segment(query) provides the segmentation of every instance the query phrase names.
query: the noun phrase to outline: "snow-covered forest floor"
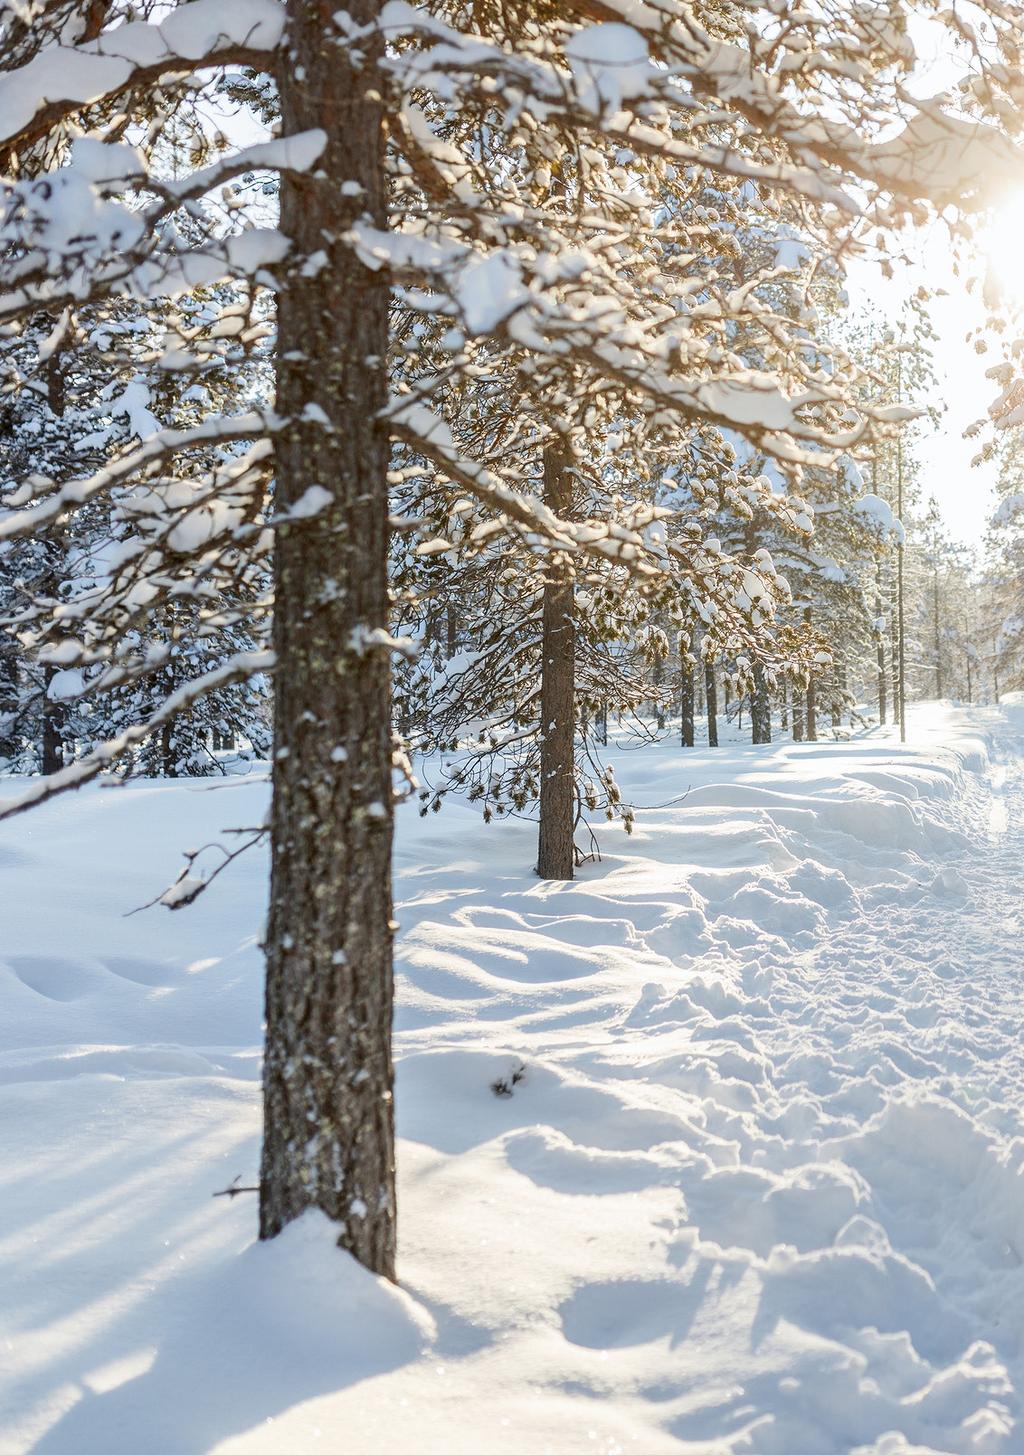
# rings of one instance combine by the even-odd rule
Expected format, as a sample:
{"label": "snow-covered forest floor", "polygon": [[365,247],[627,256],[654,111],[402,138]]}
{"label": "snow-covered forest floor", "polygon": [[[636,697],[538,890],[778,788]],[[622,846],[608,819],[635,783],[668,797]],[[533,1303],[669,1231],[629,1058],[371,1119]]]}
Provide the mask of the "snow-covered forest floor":
{"label": "snow-covered forest floor", "polygon": [[379,1283],[332,1247],[328,1224],[307,1217],[271,1245],[254,1245],[255,1197],[212,1198],[237,1176],[250,1185],[258,1165],[263,860],[248,854],[189,910],[123,916],[172,880],[185,850],[261,818],[266,788],[255,781],[138,783],[66,797],[0,830],[0,1114],[5,1149],[0,1170],[0,1449],[7,1455],[301,1455],[321,1449],[359,1455],[617,1452],[768,1455],[1011,1455],[1024,1449],[1024,1011],[1020,887],[1024,832],[1024,700],[994,708],[916,707],[905,749],[884,729],[847,742],[683,752],[669,743],[609,755],[625,794],[640,806],[635,836],[603,831],[604,856],[565,887],[535,880],[531,825],[483,823],[459,803],[421,821],[411,806],[401,813],[396,867],[401,926],[397,1019],[401,1292]]}

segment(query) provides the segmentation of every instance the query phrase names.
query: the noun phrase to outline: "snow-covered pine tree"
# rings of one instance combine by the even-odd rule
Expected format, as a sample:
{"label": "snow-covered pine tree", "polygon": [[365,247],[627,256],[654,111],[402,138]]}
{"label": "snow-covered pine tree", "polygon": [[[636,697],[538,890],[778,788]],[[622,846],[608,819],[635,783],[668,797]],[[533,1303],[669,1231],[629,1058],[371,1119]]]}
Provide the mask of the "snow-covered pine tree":
{"label": "snow-covered pine tree", "polygon": [[[390,652],[387,570],[389,433],[492,512],[496,530],[531,534],[560,570],[592,557],[659,573],[668,551],[636,522],[568,520],[523,487],[516,458],[463,453],[443,415],[451,374],[468,370],[478,341],[513,342],[530,362],[543,447],[578,428],[580,390],[606,380],[633,396],[650,429],[678,417],[730,429],[794,467],[869,440],[873,413],[778,321],[778,364],[754,371],[728,347],[735,321],[762,311],[751,294],[705,282],[699,306],[666,309],[651,238],[660,223],[610,170],[611,189],[576,218],[543,206],[554,159],[578,168],[643,165],[686,177],[693,169],[794,195],[837,246],[864,222],[883,227],[977,196],[991,165],[1017,164],[997,127],[976,128],[965,107],[1007,125],[1020,105],[1016,11],[990,0],[984,47],[953,10],[940,13],[974,51],[971,87],[959,103],[914,101],[904,82],[915,64],[909,1],[885,9],[718,4],[700,12],[679,0],[648,7],[610,0],[440,0],[420,6],[357,0],[329,12],[291,0],[193,0],[141,20],[92,1],[4,19],[0,160],[6,178],[0,227],[0,328],[120,293],[151,297],[246,278],[277,289],[276,408],[210,417],[191,430],[162,430],[94,472],[59,481],[32,505],[0,521],[3,540],[34,538],[116,486],[159,473],[159,508],[134,606],[159,601],[196,571],[231,588],[264,544],[256,519],[274,452],[274,656],[243,651],[173,693],[145,719],[7,805],[9,812],[95,776],[209,691],[277,666],[261,1231],[268,1237],[312,1205],[337,1222],[340,1242],[374,1270],[393,1276],[395,1239],[391,1089],[391,827]],[[166,182],[126,140],[160,126],[168,88],[201,89],[222,67],[252,67],[277,79],[283,136]],[[450,370],[387,402],[390,291],[427,315],[442,314],[470,348],[455,345]],[[281,170],[280,228],[243,228],[240,210],[213,219],[200,201],[257,164]],[[116,586],[92,605],[91,634],[114,642],[129,629]],[[249,446],[231,465],[191,477],[183,463],[193,449],[233,441]],[[75,141],[67,164],[29,177],[17,165],[29,151],[56,159],[76,122],[93,133]],[[208,230],[202,245],[168,236],[161,223],[187,205]],[[516,152],[516,169],[490,168],[486,139],[497,134]]]}

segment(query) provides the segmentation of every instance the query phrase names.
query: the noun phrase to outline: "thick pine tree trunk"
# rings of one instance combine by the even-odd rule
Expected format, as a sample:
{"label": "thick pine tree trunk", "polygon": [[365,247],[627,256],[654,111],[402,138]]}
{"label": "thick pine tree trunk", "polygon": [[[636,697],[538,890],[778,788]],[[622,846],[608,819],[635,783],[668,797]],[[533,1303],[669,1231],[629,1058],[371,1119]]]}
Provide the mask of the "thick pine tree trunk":
{"label": "thick pine tree trunk", "polygon": [[[387,645],[387,431],[379,417],[386,400],[389,285],[386,272],[365,270],[343,240],[347,228],[362,214],[384,227],[384,130],[374,71],[381,47],[372,36],[361,40],[362,71],[354,47],[330,44],[330,8],[289,0],[289,42],[278,75],[284,134],[322,126],[329,140],[313,174],[281,178],[281,228],[293,240],[295,260],[326,253],[326,263],[307,277],[295,266],[281,278],[276,408],[287,422],[277,442],[276,509],[285,513],[313,487],[329,496],[321,512],[278,529],[275,559],[275,746],[273,776],[271,903],[267,936],[266,1040],[260,1234],[270,1238],[307,1208],[320,1208],[337,1226],[339,1243],[370,1269],[393,1279],[395,1272],[395,1217],[391,1034],[392,978],[390,662]],[[345,0],[357,27],[376,20],[382,0]]]}
{"label": "thick pine tree trunk", "polygon": [[707,718],[708,747],[718,747],[717,704],[717,690],[713,663],[706,661],[704,675]]}
{"label": "thick pine tree trunk", "polygon": [[757,744],[766,744],[771,742],[771,700],[767,678],[762,663],[755,663],[753,669],[753,688],[751,696],[752,743]]}
{"label": "thick pine tree trunk", "polygon": [[[540,812],[537,872],[544,879],[572,880],[575,866],[574,833],[576,803],[574,763],[575,729],[575,635],[573,577],[566,563],[554,561],[548,567],[543,599],[542,630]],[[561,450],[550,448],[544,456],[544,502],[564,519],[572,512],[572,478]]]}

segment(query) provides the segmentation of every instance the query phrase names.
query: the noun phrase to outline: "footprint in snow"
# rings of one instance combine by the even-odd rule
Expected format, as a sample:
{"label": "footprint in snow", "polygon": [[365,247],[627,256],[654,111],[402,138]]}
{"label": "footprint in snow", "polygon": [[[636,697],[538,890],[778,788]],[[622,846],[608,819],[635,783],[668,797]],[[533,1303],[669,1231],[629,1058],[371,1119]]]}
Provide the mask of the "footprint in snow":
{"label": "footprint in snow", "polygon": [[56,957],[29,955],[6,956],[6,963],[14,974],[27,988],[48,999],[67,1002],[78,999],[97,989],[102,979],[89,965]]}

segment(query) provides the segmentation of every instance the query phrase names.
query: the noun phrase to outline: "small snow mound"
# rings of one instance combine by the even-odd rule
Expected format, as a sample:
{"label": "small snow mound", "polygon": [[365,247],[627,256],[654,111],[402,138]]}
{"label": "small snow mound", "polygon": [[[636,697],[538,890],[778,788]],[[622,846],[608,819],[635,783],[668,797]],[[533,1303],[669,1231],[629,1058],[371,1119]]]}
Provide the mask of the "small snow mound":
{"label": "small snow mound", "polygon": [[323,1214],[311,1210],[289,1225],[274,1240],[250,1245],[225,1269],[221,1293],[234,1292],[223,1304],[238,1313],[248,1305],[252,1318],[241,1317],[239,1327],[275,1329],[275,1337],[291,1348],[323,1345],[326,1357],[343,1342],[347,1361],[355,1355],[360,1368],[388,1367],[422,1353],[437,1335],[433,1318],[410,1295],[369,1271],[337,1246],[338,1227]]}
{"label": "small snow mound", "polygon": [[968,884],[962,875],[952,866],[946,866],[939,871],[931,885],[932,892],[942,897],[961,898],[967,898],[970,892]]}

